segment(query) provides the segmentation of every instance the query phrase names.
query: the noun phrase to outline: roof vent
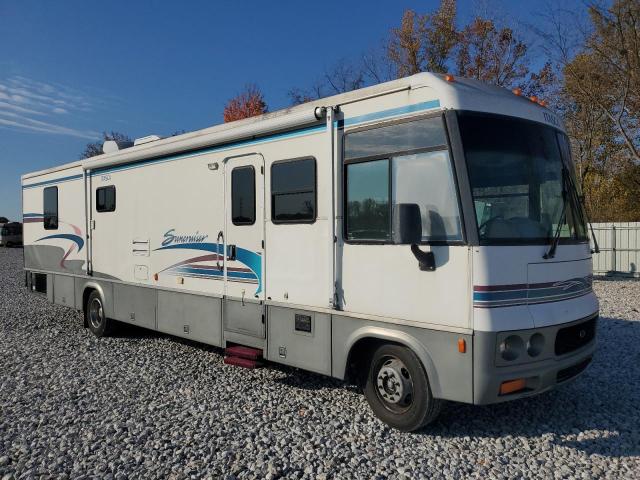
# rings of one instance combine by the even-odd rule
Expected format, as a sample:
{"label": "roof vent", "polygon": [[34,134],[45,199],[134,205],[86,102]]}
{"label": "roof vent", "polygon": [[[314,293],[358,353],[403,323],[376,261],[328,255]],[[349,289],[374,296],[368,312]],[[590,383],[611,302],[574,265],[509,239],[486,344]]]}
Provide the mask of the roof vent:
{"label": "roof vent", "polygon": [[134,146],[135,146],[148,143],[159,140],[163,137],[161,137],[157,135],[149,135],[144,137],[138,138],[134,140]]}
{"label": "roof vent", "polygon": [[133,142],[122,141],[108,140],[103,143],[103,153],[107,154],[116,152],[123,149],[133,146]]}

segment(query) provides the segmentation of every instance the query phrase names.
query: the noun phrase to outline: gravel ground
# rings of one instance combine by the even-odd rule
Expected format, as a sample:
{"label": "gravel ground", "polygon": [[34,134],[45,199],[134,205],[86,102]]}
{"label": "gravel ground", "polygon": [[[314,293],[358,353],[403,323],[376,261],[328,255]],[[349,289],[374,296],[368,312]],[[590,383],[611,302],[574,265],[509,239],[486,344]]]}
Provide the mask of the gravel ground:
{"label": "gravel ground", "polygon": [[0,249],[0,479],[44,477],[57,478],[389,478],[594,478],[639,478],[640,470],[640,281],[597,281],[595,287],[601,300],[600,348],[592,366],[579,380],[555,391],[526,400],[482,408],[450,403],[435,424],[414,435],[391,430],[374,417],[359,391],[320,376],[280,367],[251,371],[223,365],[220,350],[128,327],[112,338],[98,339],[82,328],[82,315],[27,294],[23,286],[21,250]]}

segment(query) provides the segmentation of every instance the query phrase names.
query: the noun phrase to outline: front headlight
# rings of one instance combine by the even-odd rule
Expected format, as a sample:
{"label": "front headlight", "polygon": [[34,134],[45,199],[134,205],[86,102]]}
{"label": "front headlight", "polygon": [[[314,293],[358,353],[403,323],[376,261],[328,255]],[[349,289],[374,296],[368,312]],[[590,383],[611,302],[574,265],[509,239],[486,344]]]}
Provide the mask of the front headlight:
{"label": "front headlight", "polygon": [[500,352],[503,359],[507,361],[512,361],[517,359],[521,355],[525,348],[524,341],[520,336],[516,335],[509,335],[500,345]]}
{"label": "front headlight", "polygon": [[544,347],[545,342],[544,337],[541,333],[534,333],[529,339],[527,343],[527,352],[530,357],[535,357],[539,355],[542,351]]}

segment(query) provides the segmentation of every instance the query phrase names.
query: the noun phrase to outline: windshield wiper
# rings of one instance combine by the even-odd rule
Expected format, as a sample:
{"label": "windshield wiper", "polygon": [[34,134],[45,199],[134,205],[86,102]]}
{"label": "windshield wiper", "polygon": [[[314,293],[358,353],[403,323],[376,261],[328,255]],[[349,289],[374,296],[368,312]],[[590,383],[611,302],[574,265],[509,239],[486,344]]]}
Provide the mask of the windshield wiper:
{"label": "windshield wiper", "polygon": [[562,177],[562,195],[563,203],[561,212],[558,221],[557,227],[548,249],[546,253],[543,255],[543,259],[547,259],[554,258],[555,254],[559,241],[561,233],[562,227],[566,222],[567,200],[567,186],[565,170],[563,164]]}
{"label": "windshield wiper", "polygon": [[592,224],[588,216],[586,208],[580,198],[578,194],[577,188],[563,161],[563,170],[566,170],[566,174],[571,190],[576,207],[581,218],[582,224],[588,224],[591,234],[594,246],[594,248],[590,253],[599,253],[600,251],[599,247]]}
{"label": "windshield wiper", "polygon": [[555,233],[548,250],[543,256],[544,259],[554,258],[556,249],[559,242],[562,226],[566,223],[567,197],[568,192],[571,196],[571,200],[576,212],[580,217],[579,221],[583,224],[588,224],[590,229],[594,246],[592,253],[599,253],[599,248],[592,224],[589,219],[585,208],[577,192],[576,186],[563,160],[562,163],[562,182],[563,188],[562,192],[563,198],[563,206]]}

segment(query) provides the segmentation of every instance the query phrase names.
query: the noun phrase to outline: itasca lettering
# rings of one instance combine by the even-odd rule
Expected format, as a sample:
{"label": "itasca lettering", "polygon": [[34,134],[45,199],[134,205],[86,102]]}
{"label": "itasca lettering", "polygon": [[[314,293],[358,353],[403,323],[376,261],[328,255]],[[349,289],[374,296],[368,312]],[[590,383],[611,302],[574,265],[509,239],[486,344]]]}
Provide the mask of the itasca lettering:
{"label": "itasca lettering", "polygon": [[188,235],[179,235],[175,234],[175,229],[171,229],[164,234],[164,239],[161,246],[167,246],[171,244],[194,243],[200,243],[207,239],[209,235],[199,234],[198,230],[194,234]]}

